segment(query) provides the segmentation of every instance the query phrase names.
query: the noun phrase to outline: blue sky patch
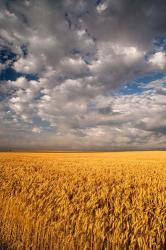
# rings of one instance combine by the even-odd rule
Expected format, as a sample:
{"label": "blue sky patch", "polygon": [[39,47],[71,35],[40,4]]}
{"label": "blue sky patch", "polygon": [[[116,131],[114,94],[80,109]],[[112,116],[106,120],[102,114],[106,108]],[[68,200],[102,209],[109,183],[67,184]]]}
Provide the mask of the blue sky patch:
{"label": "blue sky patch", "polygon": [[0,72],[0,81],[8,81],[6,80],[16,81],[17,78],[23,76],[27,78],[27,80],[38,80],[38,76],[34,74],[30,74],[20,73],[16,71],[11,67],[7,67],[7,68],[1,71]]}
{"label": "blue sky patch", "polygon": [[[5,67],[5,68],[1,70],[0,71],[0,81],[6,81],[8,80],[15,81],[18,77],[23,76],[27,78],[27,80],[38,80],[38,76],[34,74],[28,74],[17,72],[12,66],[15,61],[17,61],[18,57],[14,52],[12,52],[10,48],[5,47],[1,47],[0,50],[0,63],[6,66]],[[24,57],[26,57],[28,50],[26,44],[24,44],[21,46],[22,52]]]}
{"label": "blue sky patch", "polygon": [[98,6],[102,1],[103,0],[96,0],[96,6]]}
{"label": "blue sky patch", "polygon": [[136,94],[140,94],[147,90],[144,87],[151,82],[154,81],[162,79],[165,75],[164,73],[150,73],[152,74],[148,74],[141,77],[139,77],[133,81],[127,83],[119,88],[118,93],[121,95],[127,95]]}
{"label": "blue sky patch", "polygon": [[159,48],[163,50],[166,50],[166,37],[158,37],[160,36],[156,37],[155,38],[153,41],[154,46],[157,48]]}
{"label": "blue sky patch", "polygon": [[8,61],[9,61],[13,62],[17,60],[17,54],[13,53],[10,49],[6,47],[7,48],[3,47],[5,48],[0,48],[0,63],[3,64],[4,64]]}

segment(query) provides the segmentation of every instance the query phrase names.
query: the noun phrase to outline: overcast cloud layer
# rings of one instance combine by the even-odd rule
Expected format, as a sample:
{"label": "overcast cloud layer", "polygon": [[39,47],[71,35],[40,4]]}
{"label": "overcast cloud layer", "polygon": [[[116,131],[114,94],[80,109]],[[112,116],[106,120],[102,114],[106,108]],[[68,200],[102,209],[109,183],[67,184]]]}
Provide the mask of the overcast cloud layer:
{"label": "overcast cloud layer", "polygon": [[79,0],[37,0],[33,1],[23,0],[1,0],[0,6],[0,149],[28,149],[105,150],[140,149],[166,149],[166,143],[166,39],[166,0],[93,0],[89,1]]}

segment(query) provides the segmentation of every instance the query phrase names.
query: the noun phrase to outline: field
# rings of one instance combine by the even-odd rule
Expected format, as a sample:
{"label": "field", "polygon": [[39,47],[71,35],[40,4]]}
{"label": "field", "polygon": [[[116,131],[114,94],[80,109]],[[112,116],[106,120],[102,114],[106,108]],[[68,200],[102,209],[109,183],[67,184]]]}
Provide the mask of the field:
{"label": "field", "polygon": [[0,153],[0,249],[39,250],[52,249],[63,250],[87,250],[91,249],[98,250],[110,249],[117,250],[134,249],[132,250],[143,249],[166,249],[166,152],[134,152],[112,153],[14,153]]}

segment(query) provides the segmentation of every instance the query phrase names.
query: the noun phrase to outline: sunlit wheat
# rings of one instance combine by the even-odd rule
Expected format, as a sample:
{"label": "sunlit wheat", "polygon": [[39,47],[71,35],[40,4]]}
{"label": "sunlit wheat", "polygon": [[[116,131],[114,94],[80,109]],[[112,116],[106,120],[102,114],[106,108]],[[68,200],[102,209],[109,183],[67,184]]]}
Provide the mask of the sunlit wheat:
{"label": "sunlit wheat", "polygon": [[21,249],[66,249],[96,249],[134,249],[164,249],[166,228],[166,152],[135,152],[129,153],[124,153],[0,153],[0,248]]}

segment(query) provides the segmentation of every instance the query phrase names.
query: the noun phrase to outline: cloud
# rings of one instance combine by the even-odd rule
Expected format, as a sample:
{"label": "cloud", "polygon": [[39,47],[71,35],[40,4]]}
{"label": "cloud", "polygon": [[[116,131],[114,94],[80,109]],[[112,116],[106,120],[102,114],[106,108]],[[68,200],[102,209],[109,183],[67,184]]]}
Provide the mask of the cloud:
{"label": "cloud", "polygon": [[96,56],[97,58],[94,62],[90,67],[91,71],[94,75],[98,77],[97,82],[103,84],[105,84],[107,88],[114,88],[121,84],[125,81],[132,79],[133,79],[136,74],[143,73],[145,68],[147,69],[149,67],[144,59],[144,51],[140,51],[137,47],[131,46],[125,46],[121,44],[108,42],[101,42],[103,43],[98,43],[98,48]]}
{"label": "cloud", "polygon": [[144,50],[148,48],[154,36],[165,36],[165,26],[166,22],[165,15],[166,6],[164,0],[160,0],[158,3],[154,0],[149,0],[145,1],[141,0],[137,0],[133,3],[129,0],[112,0],[108,1],[102,1],[96,8],[97,10],[103,6],[107,6],[102,12],[99,16],[97,11],[96,13],[93,8],[89,10],[91,15],[86,15],[85,22],[91,33],[93,33],[96,38],[101,41],[111,41],[113,42],[120,41],[126,45],[133,44],[138,47]]}
{"label": "cloud", "polygon": [[42,70],[42,66],[38,64],[38,62],[37,58],[33,57],[32,55],[28,55],[27,58],[21,58],[15,62],[13,67],[16,71],[29,74],[32,73],[37,73],[41,71]]}
{"label": "cloud", "polygon": [[98,13],[101,14],[103,13],[101,12],[104,12],[107,8],[108,6],[106,2],[98,4],[96,8]]}
{"label": "cloud", "polygon": [[157,67],[162,70],[166,69],[166,53],[161,51],[159,52],[157,52],[154,54],[149,58],[149,62],[156,67]]}
{"label": "cloud", "polygon": [[[50,149],[59,148],[71,149],[71,143],[73,149],[82,149],[105,150],[132,148],[165,148],[166,139],[165,135],[166,131],[166,122],[165,109],[166,101],[164,95],[158,93],[159,81],[158,82],[158,87],[153,88],[154,82],[147,84],[146,89],[141,94],[123,95],[110,95],[108,96],[101,94],[101,89],[97,86],[93,88],[83,84],[82,80],[66,80],[61,84],[54,87],[54,89],[43,88],[42,84],[38,86],[37,82],[29,82],[33,89],[26,88],[26,91],[18,88],[14,96],[10,97],[6,107],[10,107],[9,112],[4,112],[4,103],[1,107],[2,122],[1,127],[8,133],[7,137],[3,139],[3,145],[15,145],[15,142],[9,142],[9,131],[17,131],[16,136],[23,138],[22,142],[19,141],[20,145],[36,148],[41,148],[44,140],[45,147]],[[41,86],[41,94],[35,101],[36,92]],[[29,140],[25,142],[27,133],[33,142]],[[37,135],[40,133],[40,137],[33,137],[33,133]],[[47,128],[45,128],[45,122],[47,122]],[[11,86],[16,85],[11,82]],[[160,85],[163,83],[160,80]]]}
{"label": "cloud", "polygon": [[[38,1],[2,0],[0,4],[0,75],[1,79],[0,86],[0,133],[1,147],[23,148],[38,148],[91,149],[103,150],[134,148],[164,148],[166,144],[165,105],[166,86],[165,81],[166,58],[164,40],[166,36],[166,20],[165,15],[166,5],[164,0],[151,0],[143,1],[137,0],[133,2],[129,0],[91,1],[76,0],[56,1],[44,0]],[[120,93],[118,88],[130,82],[134,90],[135,83],[139,81],[141,76],[144,80],[140,85],[141,92],[135,90],[132,94]],[[162,73],[163,77],[146,80],[148,74],[153,75],[155,73]],[[10,75],[12,69],[16,76],[14,80]],[[5,72],[9,72],[6,80]]]}
{"label": "cloud", "polygon": [[37,127],[33,127],[32,132],[36,133],[40,133],[41,131],[41,129]]}

